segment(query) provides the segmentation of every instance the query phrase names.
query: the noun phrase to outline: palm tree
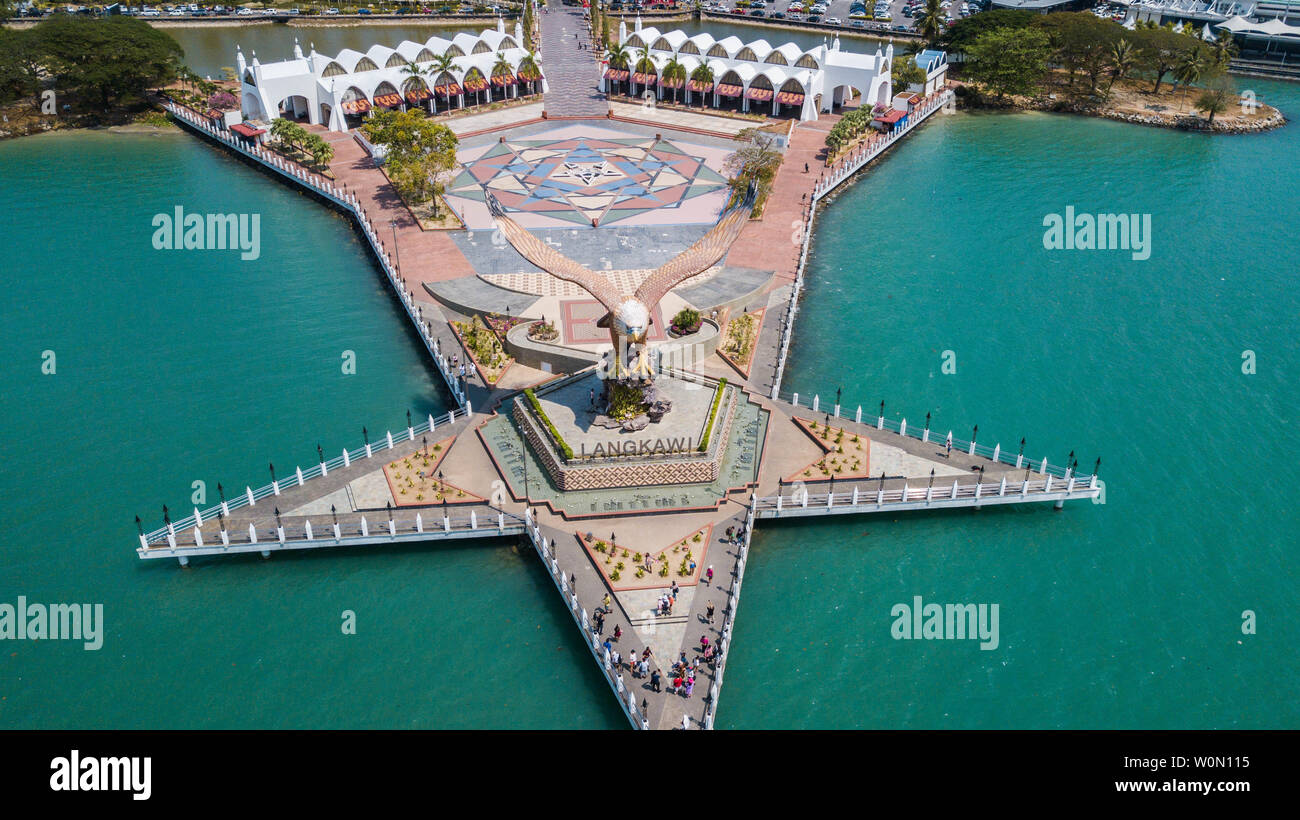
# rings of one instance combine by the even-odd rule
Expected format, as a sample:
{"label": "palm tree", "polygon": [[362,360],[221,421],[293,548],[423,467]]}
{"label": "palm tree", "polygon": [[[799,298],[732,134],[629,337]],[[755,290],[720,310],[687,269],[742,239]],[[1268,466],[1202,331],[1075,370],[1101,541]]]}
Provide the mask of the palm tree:
{"label": "palm tree", "polygon": [[606,58],[609,68],[616,70],[628,70],[630,58],[630,54],[626,48],[622,43],[615,43],[609,47],[606,53]]}
{"label": "palm tree", "polygon": [[1136,50],[1129,41],[1122,37],[1111,44],[1109,58],[1111,69],[1111,79],[1106,90],[1108,94],[1114,83],[1125,78],[1137,65],[1138,57]]}
{"label": "palm tree", "polygon": [[1201,80],[1206,71],[1206,51],[1199,40],[1182,55],[1175,71],[1176,81],[1184,86],[1183,102],[1186,102],[1187,88]]}
{"label": "palm tree", "polygon": [[518,67],[520,74],[527,78],[535,78],[527,80],[531,86],[537,81],[536,78],[540,77],[541,73],[540,69],[537,65],[535,55],[533,51],[528,51],[521,60]]}
{"label": "palm tree", "polygon": [[[514,73],[514,69],[509,60],[500,50],[496,55],[492,70],[492,77],[503,76],[513,77]],[[507,94],[504,85],[502,91],[503,97]]]}
{"label": "palm tree", "polygon": [[[437,78],[441,76],[445,73],[454,76],[457,69],[455,58],[446,53],[438,55],[435,55],[429,66],[425,70],[425,74],[436,84]],[[448,95],[447,102],[447,110],[451,109],[450,95]],[[433,104],[436,110],[436,93],[433,98]]]}
{"label": "palm tree", "polygon": [[[650,57],[650,52],[648,47],[643,47],[640,51],[640,55],[637,61],[635,69],[636,72],[645,74],[658,75],[658,71],[654,63]],[[647,91],[649,88],[649,83],[647,82]]]}
{"label": "palm tree", "polygon": [[1232,35],[1224,30],[1211,45],[1211,54],[1214,61],[1218,66],[1226,69],[1231,60],[1237,55],[1238,49]]}
{"label": "palm tree", "polygon": [[414,61],[409,61],[402,69],[401,73],[410,78],[422,79],[424,72]]}
{"label": "palm tree", "polygon": [[[701,64],[691,72],[690,79],[707,87],[712,87],[716,80],[713,70],[706,64]],[[705,106],[707,101],[707,91],[700,92],[701,104],[702,110]]]}
{"label": "palm tree", "polygon": [[673,91],[673,103],[677,103],[679,83],[684,84],[687,76],[687,72],[684,65],[681,64],[674,55],[665,66],[662,72],[662,79],[674,84]]}
{"label": "palm tree", "polygon": [[946,12],[941,5],[941,0],[926,0],[925,6],[918,17],[916,23],[917,29],[927,44],[932,45],[936,42],[940,34],[944,29],[947,18]]}
{"label": "palm tree", "polygon": [[[477,67],[472,67],[466,74],[464,81],[467,84],[471,82],[476,83],[484,77]],[[481,89],[476,88],[475,92],[475,105],[481,104]]]}

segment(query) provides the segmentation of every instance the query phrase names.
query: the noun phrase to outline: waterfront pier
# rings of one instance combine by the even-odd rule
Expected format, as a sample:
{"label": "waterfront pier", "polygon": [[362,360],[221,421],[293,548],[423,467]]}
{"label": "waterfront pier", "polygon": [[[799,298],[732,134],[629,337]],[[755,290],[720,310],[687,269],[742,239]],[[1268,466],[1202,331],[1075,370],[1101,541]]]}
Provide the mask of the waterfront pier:
{"label": "waterfront pier", "polygon": [[[138,557],[175,559],[185,567],[195,558],[330,549],[356,554],[380,546],[471,539],[512,539],[536,553],[633,729],[711,728],[714,724],[754,529],[769,519],[976,508],[1098,499],[1102,492],[1096,462],[1080,473],[1074,454],[978,440],[978,427],[963,439],[916,407],[910,421],[843,401],[839,390],[806,394],[781,392],[817,204],[949,102],[944,89],[921,102],[908,121],[819,168],[826,132],[838,114],[786,126],[785,157],[762,219],[747,219],[724,259],[663,296],[664,304],[692,306],[701,314],[701,335],[655,342],[692,353],[685,365],[659,375],[704,393],[675,402],[690,431],[703,430],[699,449],[640,464],[619,457],[564,454],[559,428],[590,430],[591,408],[559,394],[567,379],[600,379],[598,361],[610,342],[588,328],[600,317],[587,294],[564,289],[582,276],[553,277],[530,262],[553,252],[584,271],[630,288],[651,280],[664,261],[699,257],[728,199],[717,172],[732,140],[717,116],[673,111],[661,118],[609,117],[609,102],[592,89],[600,76],[591,50],[573,51],[577,39],[590,43],[582,11],[559,7],[540,17],[546,117],[515,124],[494,114],[459,129],[464,167],[510,153],[510,163],[527,163],[535,153],[560,156],[581,141],[583,154],[564,161],[593,176],[635,175],[645,169],[625,164],[628,153],[658,167],[688,155],[694,198],[672,199],[675,180],[661,185],[662,209],[602,202],[604,220],[555,222],[567,197],[549,197],[542,183],[509,211],[530,253],[491,238],[504,225],[475,204],[473,185],[448,186],[465,231],[424,231],[353,136],[325,132],[338,147],[329,177],[309,170],[179,105],[168,106],[178,122],[353,218],[447,388],[451,410],[322,451],[318,464],[271,471],[272,483],[222,490],[221,503],[202,510],[165,512],[162,525],[139,531]],[[505,347],[517,361],[491,382],[452,327],[457,320],[498,314],[556,324],[557,343],[530,342],[506,331]],[[755,323],[747,362],[726,361],[716,353],[729,322],[743,317]],[[673,687],[673,664],[683,658],[695,671],[690,695]],[[520,398],[526,388],[530,401],[551,402],[558,423]],[[583,485],[598,470],[604,483]]]}

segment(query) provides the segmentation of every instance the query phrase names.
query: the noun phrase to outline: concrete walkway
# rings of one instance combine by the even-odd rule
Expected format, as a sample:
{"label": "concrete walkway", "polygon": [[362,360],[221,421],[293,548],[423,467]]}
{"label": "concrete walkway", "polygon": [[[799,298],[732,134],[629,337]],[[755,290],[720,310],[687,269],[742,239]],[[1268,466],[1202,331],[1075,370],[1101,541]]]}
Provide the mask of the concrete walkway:
{"label": "concrete walkway", "polygon": [[549,5],[550,11],[538,16],[541,33],[543,64],[548,90],[544,97],[545,111],[547,118],[566,117],[581,117],[604,118],[609,110],[605,95],[598,90],[599,70],[588,29],[588,12],[580,7],[563,6],[557,3]]}

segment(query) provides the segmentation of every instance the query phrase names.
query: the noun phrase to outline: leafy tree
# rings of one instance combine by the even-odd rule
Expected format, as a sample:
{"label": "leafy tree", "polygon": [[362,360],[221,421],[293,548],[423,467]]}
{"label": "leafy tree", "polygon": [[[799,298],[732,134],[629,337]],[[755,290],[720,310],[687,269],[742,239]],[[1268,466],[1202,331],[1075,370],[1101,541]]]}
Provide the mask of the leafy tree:
{"label": "leafy tree", "polygon": [[173,80],[181,66],[182,49],[170,35],[139,19],[117,16],[101,19],[57,14],[31,29],[45,69],[55,77],[56,86],[96,97],[104,109],[126,96],[142,94],[146,89],[163,85]]}
{"label": "leafy tree", "polygon": [[1135,40],[1139,58],[1139,67],[1154,74],[1155,80],[1152,93],[1158,93],[1165,76],[1176,69],[1185,53],[1193,42],[1190,38],[1174,32],[1171,28],[1157,27],[1139,27],[1130,34]]}
{"label": "leafy tree", "polygon": [[967,63],[971,76],[978,82],[995,92],[1000,100],[1008,94],[1026,94],[1035,90],[1046,69],[1046,62],[1050,50],[1047,35],[1035,29],[1022,30],[998,29],[980,35],[967,52]]}
{"label": "leafy tree", "polygon": [[1108,93],[1114,83],[1127,77],[1138,64],[1138,55],[1132,43],[1123,36],[1110,44],[1108,59],[1110,68],[1110,80],[1106,89]]}
{"label": "leafy tree", "polygon": [[1040,19],[1040,15],[1030,11],[1007,9],[992,9],[956,21],[939,39],[939,45],[951,52],[963,52],[973,45],[980,35],[996,29],[1023,29],[1028,28]]}
{"label": "leafy tree", "polygon": [[31,31],[0,28],[0,103],[23,97],[32,97],[34,101],[39,101],[37,93],[41,85],[42,61],[39,46]]}
{"label": "leafy tree", "polygon": [[747,128],[735,135],[734,140],[742,143],[741,147],[727,157],[724,163],[724,169],[729,175],[728,181],[735,197],[743,197],[751,182],[757,186],[758,201],[765,200],[777,172],[783,160],[783,155],[775,146],[775,140],[773,136],[753,128]]}
{"label": "leafy tree", "polygon": [[911,85],[924,85],[926,78],[926,72],[918,65],[913,57],[906,56],[901,59],[895,59],[894,63],[890,68],[891,79],[896,91],[905,90]]}
{"label": "leafy tree", "polygon": [[361,127],[368,140],[387,149],[385,163],[389,177],[398,193],[409,202],[417,204],[433,200],[434,214],[438,212],[437,197],[444,188],[440,177],[455,166],[458,141],[454,133],[446,126],[421,116],[415,112],[399,112],[390,110],[376,113]]}

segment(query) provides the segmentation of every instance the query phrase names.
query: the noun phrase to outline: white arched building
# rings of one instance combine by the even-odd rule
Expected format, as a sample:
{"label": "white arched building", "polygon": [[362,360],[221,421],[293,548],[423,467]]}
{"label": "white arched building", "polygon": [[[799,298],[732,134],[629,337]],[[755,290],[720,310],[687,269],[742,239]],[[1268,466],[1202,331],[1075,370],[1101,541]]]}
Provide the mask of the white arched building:
{"label": "white arched building", "polygon": [[[241,110],[247,120],[269,120],[282,116],[345,131],[358,124],[372,108],[403,108],[419,106],[432,112],[497,99],[546,90],[539,62],[530,64],[528,52],[523,48],[522,29],[517,22],[513,35],[506,33],[503,21],[499,19],[495,30],[485,30],[476,36],[462,31],[449,40],[435,36],[422,43],[404,41],[395,48],[375,44],[365,54],[347,49],[332,57],[316,53],[314,46],[306,57],[295,40],[293,60],[262,64],[253,52],[251,64],[239,50],[236,61],[241,83]],[[421,71],[413,75],[412,64]]]}
{"label": "white arched building", "polygon": [[[652,88],[658,99],[677,97],[688,105],[701,102],[716,108],[732,105],[742,111],[794,115],[803,120],[816,120],[819,112],[829,112],[850,98],[850,89],[861,95],[864,105],[888,105],[891,99],[890,69],[893,61],[893,45],[872,54],[843,51],[837,35],[832,43],[805,50],[791,42],[774,47],[762,39],[746,43],[733,35],[716,41],[708,32],[691,36],[680,30],[664,32],[642,25],[639,17],[631,34],[620,22],[619,41],[627,53],[627,70],[604,66],[600,88],[608,94],[624,90],[637,96]],[[663,77],[664,69],[675,59],[684,70],[686,80]],[[691,78],[702,64],[712,73],[712,82]],[[646,56],[655,69],[651,74],[642,63]]]}

